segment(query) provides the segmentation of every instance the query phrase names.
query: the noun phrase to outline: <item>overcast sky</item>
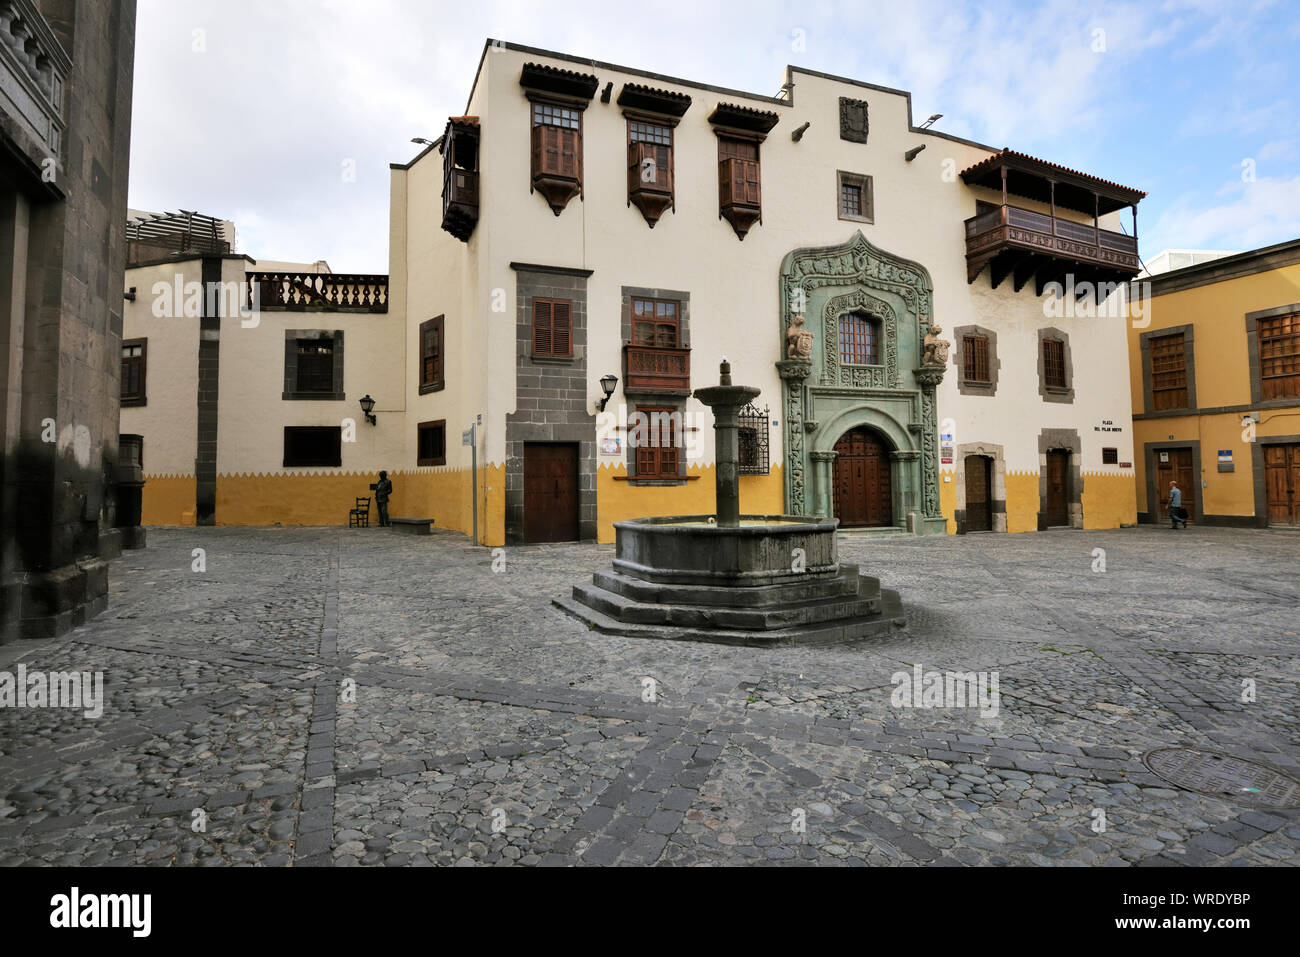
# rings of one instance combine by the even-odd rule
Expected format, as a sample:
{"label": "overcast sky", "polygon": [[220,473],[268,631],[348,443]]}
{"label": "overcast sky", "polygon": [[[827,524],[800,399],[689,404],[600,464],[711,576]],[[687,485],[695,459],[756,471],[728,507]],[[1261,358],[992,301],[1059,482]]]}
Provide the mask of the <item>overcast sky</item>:
{"label": "overcast sky", "polygon": [[1300,3],[1169,0],[960,3],[955,0],[827,3],[606,0],[600,3],[395,0],[139,0],[129,205],[150,210],[192,209],[236,221],[240,250],[256,258],[329,262],[336,272],[387,272],[389,162],[407,162],[420,148],[409,143],[413,136],[438,137],[448,116],[462,113],[485,39],[491,37],[767,95],[777,93],[786,63],[911,91],[916,122],[942,112],[936,128],[997,146],[1007,146],[1149,192],[1139,209],[1141,252],[1148,257],[1164,248],[1250,249],[1300,236]]}

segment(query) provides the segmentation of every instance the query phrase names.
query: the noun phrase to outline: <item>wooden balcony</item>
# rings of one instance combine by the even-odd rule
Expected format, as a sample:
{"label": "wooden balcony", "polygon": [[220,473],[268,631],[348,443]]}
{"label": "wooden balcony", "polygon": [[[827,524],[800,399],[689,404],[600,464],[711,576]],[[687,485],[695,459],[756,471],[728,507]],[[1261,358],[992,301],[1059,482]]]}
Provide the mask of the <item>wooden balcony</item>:
{"label": "wooden balcony", "polygon": [[993,288],[1010,275],[1018,292],[1031,277],[1038,277],[1037,291],[1040,296],[1046,284],[1070,272],[1101,281],[1121,282],[1131,279],[1140,269],[1136,238],[1127,235],[1009,205],[1003,205],[965,221],[968,282],[973,282],[986,265],[990,266]]}
{"label": "wooden balcony", "polygon": [[624,344],[624,391],[628,393],[654,393],[680,395],[690,395],[690,350],[681,348],[665,348]]}
{"label": "wooden balcony", "polygon": [[463,242],[467,242],[474,230],[479,216],[479,148],[480,130],[478,118],[473,116],[451,117],[440,142],[444,167],[442,200],[443,204],[442,228]]}
{"label": "wooden balcony", "polygon": [[371,274],[298,273],[282,272],[251,272],[247,274],[250,297],[256,292],[259,297],[258,307],[299,311],[341,311],[383,313],[388,311],[388,275]]}
{"label": "wooden balcony", "polygon": [[[978,203],[977,215],[965,221],[968,282],[973,282],[988,265],[993,288],[1010,276],[1017,292],[1032,278],[1041,297],[1047,285],[1073,275],[1076,283],[1120,283],[1130,281],[1140,269],[1137,251],[1137,205],[1146,194],[1141,191],[1004,148],[963,171],[960,177],[971,187],[1000,193],[1000,204]],[[1100,218],[1127,209],[1132,211],[1132,235],[1099,228]],[[1048,211],[1039,212],[1013,205],[1009,198],[1018,196],[1041,203]],[[1092,222],[1059,217],[1059,209],[1082,214]]]}
{"label": "wooden balcony", "polygon": [[444,172],[443,195],[443,215],[442,228],[462,241],[467,241],[474,230],[479,216],[479,173],[449,166]]}

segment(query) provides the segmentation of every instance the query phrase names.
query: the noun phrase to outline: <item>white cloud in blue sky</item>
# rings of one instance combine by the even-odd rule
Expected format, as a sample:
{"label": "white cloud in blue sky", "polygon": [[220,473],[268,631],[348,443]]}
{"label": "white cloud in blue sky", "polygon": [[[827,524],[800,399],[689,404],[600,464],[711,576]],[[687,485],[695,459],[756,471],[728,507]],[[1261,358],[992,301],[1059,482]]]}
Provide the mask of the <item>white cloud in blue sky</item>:
{"label": "white cloud in blue sky", "polygon": [[[1036,3],[889,2],[620,4],[364,0],[139,0],[130,205],[146,209],[190,208],[237,221],[242,251],[265,259],[328,260],[335,270],[387,272],[388,165],[414,156],[413,136],[437,137],[448,115],[462,113],[485,38],[493,37],[757,93],[776,94],[786,63],[912,91],[916,119],[942,112],[939,129],[996,146],[1007,146],[1148,191],[1138,222],[1144,256],[1166,248],[1251,248],[1300,236],[1300,8],[1289,0],[1270,2],[1050,0]],[[1245,159],[1254,161],[1254,181],[1242,180]],[[355,163],[355,182],[341,175],[348,161]]]}

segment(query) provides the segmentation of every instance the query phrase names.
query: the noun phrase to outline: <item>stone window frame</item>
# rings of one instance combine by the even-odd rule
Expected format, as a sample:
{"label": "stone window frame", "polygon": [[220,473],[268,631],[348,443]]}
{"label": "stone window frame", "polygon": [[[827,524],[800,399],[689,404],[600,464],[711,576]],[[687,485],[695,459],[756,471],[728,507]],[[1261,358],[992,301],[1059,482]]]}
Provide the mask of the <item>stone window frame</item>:
{"label": "stone window frame", "polygon": [[[996,394],[998,385],[1000,365],[997,349],[997,333],[991,329],[977,325],[958,326],[953,330],[954,350],[953,361],[957,370],[957,384],[960,395],[992,396]],[[969,336],[987,339],[989,381],[983,382],[966,379],[965,372],[964,340]]]}
{"label": "stone window frame", "polygon": [[140,357],[123,358],[121,362],[138,362],[140,372],[139,377],[139,392],[131,395],[120,394],[120,407],[143,407],[147,405],[147,376],[148,342],[147,338],[122,339],[121,345],[122,349],[139,347],[141,351]]}
{"label": "stone window frame", "polygon": [[[285,342],[284,387],[281,400],[292,401],[300,400],[339,401],[347,399],[344,389],[344,330],[300,329],[285,329]],[[327,337],[333,339],[333,365],[332,390],[328,392],[301,392],[297,390],[297,342],[301,339],[318,339]]]}
{"label": "stone window frame", "polygon": [[[1194,410],[1198,409],[1195,376],[1194,349],[1194,332],[1195,328],[1193,324],[1184,324],[1145,332],[1139,334],[1139,341],[1142,376],[1144,412],[1149,415],[1161,415],[1165,413]],[[1175,409],[1155,411],[1154,402],[1151,357],[1151,340],[1180,334],[1183,336],[1185,362],[1187,399],[1185,405]]]}
{"label": "stone window frame", "polygon": [[[446,438],[446,419],[440,419],[421,422],[417,424],[417,441],[416,445],[417,457],[417,466],[423,467],[430,466],[446,466],[447,443]],[[426,431],[430,431],[441,428],[443,435],[443,456],[424,458],[420,456],[420,442],[421,434]]]}
{"label": "stone window frame", "polygon": [[679,348],[691,349],[690,326],[690,292],[658,288],[622,286],[620,291],[621,299],[621,317],[620,328],[621,344],[626,345],[632,343],[632,299],[654,299],[677,302],[678,312]]}
{"label": "stone window frame", "polygon": [[[1075,396],[1070,338],[1068,334],[1056,327],[1045,327],[1037,329],[1037,359],[1038,391],[1044,402],[1072,404]],[[1044,342],[1047,338],[1063,341],[1063,367],[1065,382],[1065,387],[1047,386],[1045,377]]]}
{"label": "stone window frame", "polygon": [[[874,192],[872,176],[837,169],[836,204],[838,219],[842,220],[868,224],[874,224]],[[847,185],[860,187],[862,198],[863,214],[850,214],[845,212],[842,199],[843,188]]]}
{"label": "stone window frame", "polygon": [[1300,402],[1300,398],[1284,398],[1264,400],[1262,396],[1262,369],[1259,344],[1258,324],[1260,320],[1284,317],[1300,313],[1300,302],[1247,313],[1245,319],[1248,353],[1248,372],[1251,394],[1251,404],[1268,408],[1273,407],[1292,406]]}

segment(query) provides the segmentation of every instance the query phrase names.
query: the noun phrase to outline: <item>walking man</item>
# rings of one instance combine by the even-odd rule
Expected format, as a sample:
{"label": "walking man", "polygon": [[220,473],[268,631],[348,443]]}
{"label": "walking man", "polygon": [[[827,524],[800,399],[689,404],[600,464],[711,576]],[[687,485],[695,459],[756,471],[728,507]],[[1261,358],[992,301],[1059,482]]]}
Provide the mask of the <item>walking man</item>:
{"label": "walking man", "polygon": [[390,526],[388,511],[388,501],[393,489],[392,482],[388,479],[386,471],[381,470],[379,474],[379,480],[374,487],[380,526],[386,527]]}
{"label": "walking man", "polygon": [[1186,529],[1186,514],[1183,509],[1181,492],[1176,481],[1171,481],[1169,497],[1169,512],[1171,519],[1171,527],[1176,530],[1180,527]]}

